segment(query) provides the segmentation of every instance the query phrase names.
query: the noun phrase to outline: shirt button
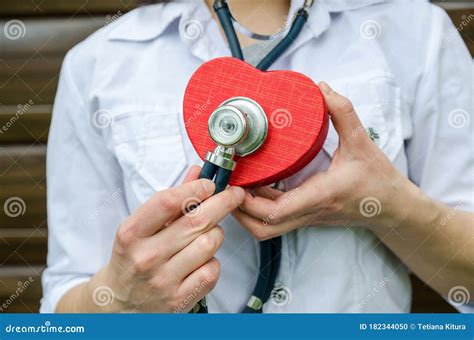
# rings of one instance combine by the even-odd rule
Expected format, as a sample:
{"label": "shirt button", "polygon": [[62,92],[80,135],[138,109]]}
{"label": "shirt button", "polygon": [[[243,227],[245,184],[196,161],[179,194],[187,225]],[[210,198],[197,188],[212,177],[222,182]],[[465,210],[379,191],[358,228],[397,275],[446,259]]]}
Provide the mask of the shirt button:
{"label": "shirt button", "polygon": [[192,20],[187,20],[183,22],[180,26],[181,34],[184,39],[189,40],[195,40],[201,37],[204,30],[203,25],[198,20],[190,19]]}
{"label": "shirt button", "polygon": [[289,288],[285,286],[281,283],[276,283],[271,293],[271,301],[274,305],[279,306],[283,306],[291,303],[292,298],[292,294]]}

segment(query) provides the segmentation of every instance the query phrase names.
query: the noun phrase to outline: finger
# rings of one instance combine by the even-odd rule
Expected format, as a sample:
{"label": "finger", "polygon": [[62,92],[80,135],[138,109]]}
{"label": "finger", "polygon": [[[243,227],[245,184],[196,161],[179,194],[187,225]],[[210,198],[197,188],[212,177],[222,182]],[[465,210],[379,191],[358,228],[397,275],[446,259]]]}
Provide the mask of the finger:
{"label": "finger", "polygon": [[185,308],[189,310],[215,287],[220,274],[220,263],[214,258],[213,258],[189,275],[178,288],[177,293],[180,298],[183,302],[181,305],[186,304],[185,302],[189,301]]}
{"label": "finger", "polygon": [[146,237],[154,234],[165,227],[165,223],[175,216],[182,213],[189,205],[198,203],[203,201],[212,195],[215,189],[215,185],[212,181],[205,179],[195,180],[181,185],[177,187],[158,192],[135,211],[124,223],[121,227],[125,229],[124,232],[129,232],[135,236],[140,237]]}
{"label": "finger", "polygon": [[214,227],[228,214],[237,208],[243,200],[245,193],[243,189],[238,187],[230,187],[220,193],[211,197],[202,203],[193,210],[172,223],[169,227],[154,235],[150,240],[154,247],[163,247],[169,259],[187,246],[200,235],[207,232]]}
{"label": "finger", "polygon": [[311,219],[311,215],[306,215],[300,216],[278,224],[273,225],[266,223],[266,221],[254,217],[242,211],[236,210],[232,214],[237,221],[251,234],[257,239],[261,241],[273,238],[287,233],[293,230],[298,228],[302,228],[306,226],[310,223]]}
{"label": "finger", "polygon": [[196,165],[193,165],[188,171],[183,181],[183,184],[197,179],[200,173],[201,169],[201,167]]}
{"label": "finger", "polygon": [[307,208],[310,206],[313,196],[302,186],[284,193],[276,199],[269,199],[264,197],[247,194],[239,209],[253,216],[258,219],[267,221],[269,223],[279,223],[286,219],[291,217],[295,218],[300,215],[305,213]]}
{"label": "finger", "polygon": [[334,91],[328,84],[320,81],[319,86],[323,94],[328,110],[331,115],[331,119],[341,141],[358,138],[358,136],[365,135],[362,133],[354,133],[354,131],[365,131],[358,117],[350,100]]}
{"label": "finger", "polygon": [[273,200],[274,200],[283,195],[285,193],[282,191],[274,189],[269,186],[263,186],[265,187],[260,187],[252,191],[254,197],[255,196],[259,196]]}
{"label": "finger", "polygon": [[277,201],[273,199],[265,197],[259,196],[253,196],[249,193],[246,193],[245,197],[242,203],[239,207],[239,209],[261,220],[267,219],[272,212],[276,211],[277,205]]}
{"label": "finger", "polygon": [[183,281],[187,276],[213,258],[216,252],[222,244],[224,239],[224,233],[222,227],[215,227],[198,237],[187,246],[171,258],[166,265],[172,268],[179,282]]}
{"label": "finger", "polygon": [[[183,203],[184,205],[183,209],[179,210],[164,224],[167,225],[181,216],[189,209],[199,203],[197,199],[189,199],[188,202]],[[201,166],[193,165],[188,171],[188,172],[183,180],[182,184],[190,182],[198,179],[201,170]]]}

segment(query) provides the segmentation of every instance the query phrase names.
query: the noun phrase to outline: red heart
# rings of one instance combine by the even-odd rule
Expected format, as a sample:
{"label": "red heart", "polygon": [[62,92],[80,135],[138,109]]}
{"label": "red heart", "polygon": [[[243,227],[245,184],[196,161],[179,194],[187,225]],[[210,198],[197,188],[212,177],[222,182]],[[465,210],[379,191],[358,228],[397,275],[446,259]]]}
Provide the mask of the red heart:
{"label": "red heart", "polygon": [[208,120],[211,114],[221,103],[230,98],[240,96],[251,98],[260,104],[266,113],[269,123],[268,136],[263,146],[254,153],[239,159],[230,180],[230,184],[247,187],[269,184],[283,179],[297,172],[309,163],[321,149],[328,131],[328,115],[324,99],[318,87],[308,76],[292,71],[275,71],[263,72],[240,60],[229,57],[212,59],[199,67],[192,76],[185,91],[183,108],[185,126],[190,139],[199,156],[204,160],[207,151],[212,151],[216,146],[208,134]]}

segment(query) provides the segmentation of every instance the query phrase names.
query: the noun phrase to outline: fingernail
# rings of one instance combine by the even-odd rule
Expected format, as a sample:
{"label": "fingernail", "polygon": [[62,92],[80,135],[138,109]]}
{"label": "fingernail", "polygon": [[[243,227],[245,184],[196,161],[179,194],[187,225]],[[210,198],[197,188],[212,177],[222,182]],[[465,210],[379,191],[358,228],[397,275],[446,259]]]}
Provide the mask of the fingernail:
{"label": "fingernail", "polygon": [[203,186],[207,193],[214,193],[215,189],[215,184],[210,180],[206,179],[202,179],[201,181]]}
{"label": "fingernail", "polygon": [[243,200],[245,196],[245,191],[241,187],[233,186],[230,188],[236,196],[240,202],[243,201]]}
{"label": "fingernail", "polygon": [[333,90],[332,89],[326,82],[322,81],[318,84],[318,85],[320,89],[325,95],[329,95]]}

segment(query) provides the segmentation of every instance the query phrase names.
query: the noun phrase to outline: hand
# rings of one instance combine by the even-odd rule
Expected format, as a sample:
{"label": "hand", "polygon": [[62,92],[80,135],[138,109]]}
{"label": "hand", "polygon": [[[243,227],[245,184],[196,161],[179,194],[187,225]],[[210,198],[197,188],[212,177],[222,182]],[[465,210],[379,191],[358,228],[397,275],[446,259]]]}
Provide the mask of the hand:
{"label": "hand", "polygon": [[403,214],[403,199],[396,193],[401,191],[400,187],[405,186],[407,181],[394,167],[389,160],[368,137],[350,101],[333,90],[323,81],[319,86],[323,93],[335,128],[339,136],[339,144],[328,170],[314,175],[298,187],[285,193],[266,187],[259,188],[251,195],[248,191],[240,208],[233,213],[234,217],[259,240],[269,239],[286,233],[297,228],[312,225],[356,225],[371,228],[381,225],[389,225]]}
{"label": "hand", "polygon": [[[113,303],[104,307],[103,311],[112,312],[122,311],[145,312],[187,312],[193,308],[197,302],[213,289],[219,276],[220,269],[219,264],[214,255],[223,242],[223,229],[216,224],[242,202],[244,195],[243,188],[231,187],[215,196],[211,197],[215,189],[214,183],[208,180],[189,180],[197,178],[200,168],[194,166],[188,175],[185,183],[178,187],[159,192],[127,218],[117,231],[110,263],[90,281],[88,289],[90,295],[106,286],[113,294]],[[188,214],[185,210],[198,202],[203,202]]]}

